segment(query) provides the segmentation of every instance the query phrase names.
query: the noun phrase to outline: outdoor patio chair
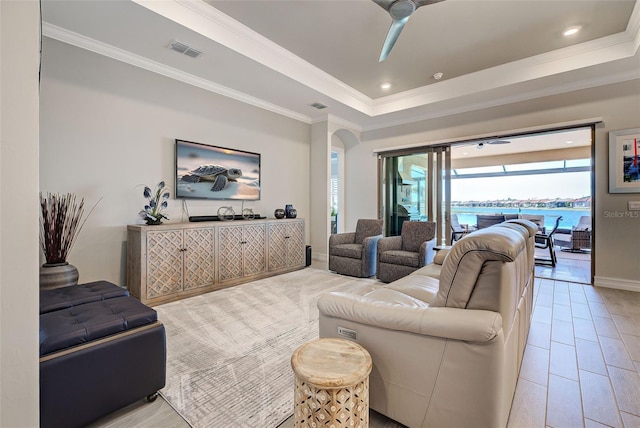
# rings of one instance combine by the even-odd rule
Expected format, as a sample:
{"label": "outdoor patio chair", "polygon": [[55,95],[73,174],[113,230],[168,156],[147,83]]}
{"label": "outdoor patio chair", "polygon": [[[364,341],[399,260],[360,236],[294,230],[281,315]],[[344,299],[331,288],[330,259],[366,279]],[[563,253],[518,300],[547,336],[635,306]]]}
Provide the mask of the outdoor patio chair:
{"label": "outdoor patio chair", "polygon": [[481,229],[489,227],[506,221],[505,215],[477,215],[477,229]]}
{"label": "outdoor patio chair", "polygon": [[562,247],[562,251],[573,252],[584,252],[587,250],[591,249],[592,227],[591,220],[591,216],[581,216],[577,225],[572,227],[571,230],[565,229],[566,230],[560,229],[553,240],[557,246]]}
{"label": "outdoor patio chair", "polygon": [[452,231],[451,238],[451,243],[452,243],[460,239],[467,234],[471,233],[472,231],[476,230],[474,226],[470,226],[465,224],[461,225],[459,222],[457,214],[451,214],[451,227]]}
{"label": "outdoor patio chair", "polygon": [[553,235],[555,234],[562,219],[562,216],[558,216],[554,225],[553,229],[547,234],[540,233],[535,235],[535,247],[542,249],[548,249],[550,254],[550,259],[542,258],[535,258],[535,265],[550,265],[551,267],[555,267],[557,263],[557,260],[555,252]]}

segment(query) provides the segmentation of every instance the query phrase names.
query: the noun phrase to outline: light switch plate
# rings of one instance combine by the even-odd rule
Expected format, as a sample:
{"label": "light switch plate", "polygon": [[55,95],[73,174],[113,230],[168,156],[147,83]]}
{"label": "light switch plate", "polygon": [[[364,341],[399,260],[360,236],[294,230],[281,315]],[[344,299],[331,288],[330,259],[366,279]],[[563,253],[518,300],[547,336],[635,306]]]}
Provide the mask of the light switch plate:
{"label": "light switch plate", "polygon": [[628,203],[628,207],[629,211],[640,211],[640,201],[629,201]]}

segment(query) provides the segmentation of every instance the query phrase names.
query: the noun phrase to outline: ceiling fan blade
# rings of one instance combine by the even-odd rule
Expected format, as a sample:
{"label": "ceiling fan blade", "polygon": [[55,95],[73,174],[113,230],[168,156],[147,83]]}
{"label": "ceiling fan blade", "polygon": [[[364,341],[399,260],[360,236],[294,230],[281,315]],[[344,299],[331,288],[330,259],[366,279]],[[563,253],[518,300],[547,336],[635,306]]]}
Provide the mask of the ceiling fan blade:
{"label": "ceiling fan blade", "polygon": [[382,49],[379,60],[380,63],[385,60],[394,46],[398,38],[409,18],[410,17],[406,17],[401,19],[394,19],[391,25],[384,43]]}
{"label": "ceiling fan blade", "polygon": [[389,11],[391,4],[392,4],[397,0],[373,0],[373,2],[377,4],[381,7],[387,11]]}

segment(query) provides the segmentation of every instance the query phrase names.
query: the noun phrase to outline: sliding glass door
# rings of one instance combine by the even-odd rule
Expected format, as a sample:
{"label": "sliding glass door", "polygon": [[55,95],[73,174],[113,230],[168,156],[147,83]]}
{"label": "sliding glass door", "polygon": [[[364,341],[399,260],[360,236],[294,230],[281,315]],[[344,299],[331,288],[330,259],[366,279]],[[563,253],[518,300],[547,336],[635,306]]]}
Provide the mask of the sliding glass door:
{"label": "sliding glass door", "polygon": [[411,151],[379,153],[379,170],[381,187],[380,210],[384,219],[386,236],[396,236],[401,234],[402,224],[406,221],[435,221],[438,228],[438,244],[444,244],[449,234],[444,232],[449,229],[448,213],[450,208],[450,171],[449,147],[430,147]]}

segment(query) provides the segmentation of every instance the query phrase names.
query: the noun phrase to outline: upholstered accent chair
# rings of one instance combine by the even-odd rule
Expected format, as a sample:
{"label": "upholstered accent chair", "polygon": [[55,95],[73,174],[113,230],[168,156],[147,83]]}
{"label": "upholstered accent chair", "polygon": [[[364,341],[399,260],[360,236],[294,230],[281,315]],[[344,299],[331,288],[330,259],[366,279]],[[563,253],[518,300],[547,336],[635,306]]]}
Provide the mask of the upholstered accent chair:
{"label": "upholstered accent chair", "polygon": [[376,266],[377,246],[378,242],[383,236],[383,224],[382,220],[374,219],[358,219],[355,232],[340,233],[331,235],[329,239],[329,270],[342,274],[357,277],[369,277],[376,274]]}
{"label": "upholstered accent chair", "polygon": [[383,238],[378,242],[377,267],[377,279],[387,283],[403,277],[432,262],[435,252],[434,248],[436,244],[435,234],[436,230],[436,223],[429,221],[408,221],[403,224],[401,235]]}

